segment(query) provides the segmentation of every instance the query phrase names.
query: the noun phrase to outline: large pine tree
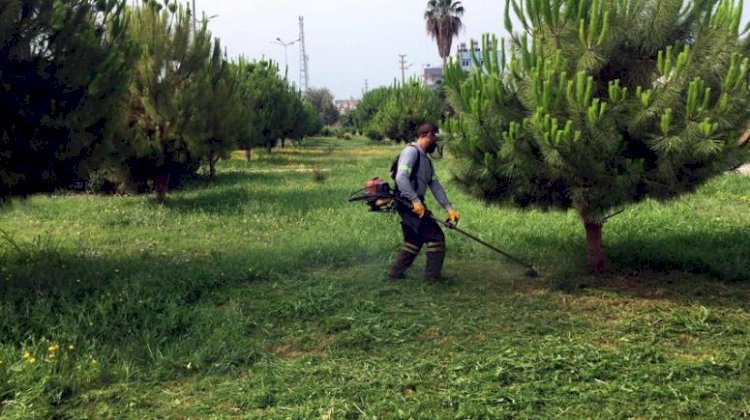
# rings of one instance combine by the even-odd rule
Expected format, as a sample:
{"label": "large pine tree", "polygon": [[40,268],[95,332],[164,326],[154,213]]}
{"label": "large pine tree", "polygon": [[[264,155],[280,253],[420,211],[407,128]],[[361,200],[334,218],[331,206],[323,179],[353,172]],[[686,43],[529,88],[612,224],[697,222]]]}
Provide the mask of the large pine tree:
{"label": "large pine tree", "polygon": [[[577,210],[585,227],[587,260],[594,271],[604,271],[606,261],[602,239],[602,224],[609,214],[631,203],[648,198],[664,200],[692,191],[709,179],[748,160],[750,146],[738,140],[750,121],[750,94],[748,88],[747,40],[740,40],[741,1],[733,0],[508,0],[506,10],[506,28],[513,34],[510,49],[485,36],[483,67],[467,76],[455,64],[447,71],[447,83],[451,101],[459,115],[449,124],[456,163],[455,174],[464,187],[491,202],[512,201],[515,205]],[[523,28],[515,33],[511,22],[511,8]]]}
{"label": "large pine tree", "polygon": [[129,74],[128,63],[134,50],[124,35],[125,26],[122,16],[125,1],[72,0],[68,1],[38,0],[3,0],[0,4],[0,199],[68,186],[72,181],[82,178],[95,163],[92,158],[100,145],[110,139],[119,115]]}

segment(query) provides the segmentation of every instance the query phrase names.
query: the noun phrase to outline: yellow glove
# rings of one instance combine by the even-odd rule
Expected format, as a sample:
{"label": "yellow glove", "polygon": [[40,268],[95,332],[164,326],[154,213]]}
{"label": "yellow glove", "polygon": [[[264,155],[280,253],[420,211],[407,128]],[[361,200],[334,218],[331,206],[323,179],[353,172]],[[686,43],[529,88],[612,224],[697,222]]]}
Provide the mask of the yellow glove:
{"label": "yellow glove", "polygon": [[459,218],[459,213],[455,210],[451,208],[451,209],[448,210],[448,218],[450,222],[454,225],[458,224]]}
{"label": "yellow glove", "polygon": [[415,202],[411,204],[413,204],[412,211],[416,214],[421,218],[425,215],[426,211],[426,209],[423,203],[421,202]]}

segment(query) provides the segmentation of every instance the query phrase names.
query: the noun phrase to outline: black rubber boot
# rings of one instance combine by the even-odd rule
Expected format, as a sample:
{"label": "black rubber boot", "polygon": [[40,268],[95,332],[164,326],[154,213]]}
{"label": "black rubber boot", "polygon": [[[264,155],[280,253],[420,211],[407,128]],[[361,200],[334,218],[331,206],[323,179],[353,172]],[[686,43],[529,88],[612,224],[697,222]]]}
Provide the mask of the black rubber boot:
{"label": "black rubber boot", "polygon": [[388,275],[389,280],[395,280],[403,278],[405,272],[412,264],[418,255],[419,247],[408,242],[404,242],[396,257],[396,259],[390,268]]}
{"label": "black rubber boot", "polygon": [[432,283],[439,282],[441,278],[441,272],[446,253],[444,242],[430,242],[426,244],[426,258],[425,281]]}

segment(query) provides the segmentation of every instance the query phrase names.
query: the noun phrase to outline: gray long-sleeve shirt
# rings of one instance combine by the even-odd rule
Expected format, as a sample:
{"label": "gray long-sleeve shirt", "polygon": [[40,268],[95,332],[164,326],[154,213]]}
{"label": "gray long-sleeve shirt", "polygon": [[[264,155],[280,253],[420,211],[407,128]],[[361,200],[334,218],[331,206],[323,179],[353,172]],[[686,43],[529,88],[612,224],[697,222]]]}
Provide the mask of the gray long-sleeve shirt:
{"label": "gray long-sleeve shirt", "polygon": [[[428,186],[439,204],[446,210],[450,209],[451,205],[443,188],[434,172],[433,165],[426,153],[414,143],[410,143],[400,154],[396,176],[396,183],[402,196],[413,203],[421,201],[419,197],[424,197]],[[417,188],[415,190],[410,181],[411,172],[419,159],[419,166],[417,169],[416,180]]]}

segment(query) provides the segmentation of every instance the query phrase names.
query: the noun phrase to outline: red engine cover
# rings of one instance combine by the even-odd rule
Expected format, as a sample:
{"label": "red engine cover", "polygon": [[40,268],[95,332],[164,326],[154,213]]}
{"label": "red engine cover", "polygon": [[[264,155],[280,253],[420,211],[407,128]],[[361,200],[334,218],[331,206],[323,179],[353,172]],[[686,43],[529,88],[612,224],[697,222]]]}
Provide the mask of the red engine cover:
{"label": "red engine cover", "polygon": [[384,180],[380,178],[373,178],[373,179],[366,182],[365,187],[365,192],[370,195],[373,195],[379,192],[379,190],[378,186],[379,186],[385,183],[385,180]]}

